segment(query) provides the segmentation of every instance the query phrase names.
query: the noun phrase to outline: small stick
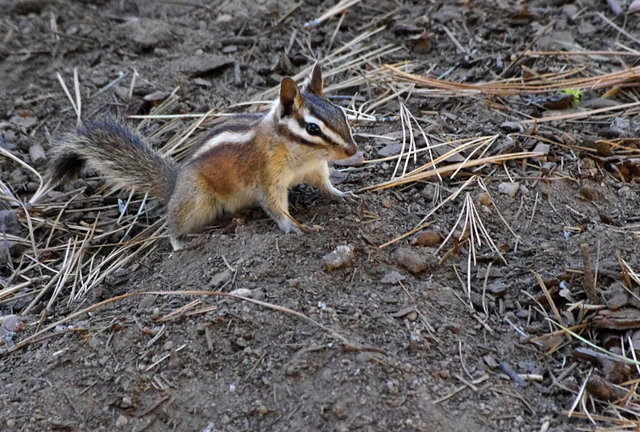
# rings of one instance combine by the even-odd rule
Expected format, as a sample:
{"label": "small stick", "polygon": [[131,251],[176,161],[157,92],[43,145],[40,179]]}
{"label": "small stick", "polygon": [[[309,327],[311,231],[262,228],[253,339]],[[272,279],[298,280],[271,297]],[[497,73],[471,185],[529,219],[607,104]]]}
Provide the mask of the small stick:
{"label": "small stick", "polygon": [[539,284],[542,289],[553,312],[557,320],[565,327],[567,327],[555,304],[541,276],[534,270],[530,270],[534,275]]}
{"label": "small stick", "polygon": [[444,31],[461,53],[466,54],[467,54],[467,51],[460,43],[455,36],[445,25],[441,26]]}
{"label": "small stick", "polygon": [[358,3],[361,0],[342,0],[336,5],[330,9],[318,18],[305,23],[304,23],[303,27],[305,28],[314,27],[319,25],[326,20],[345,11],[352,6]]}
{"label": "small stick", "polygon": [[601,13],[596,14],[604,21],[609,25],[615,29],[620,33],[624,35],[628,38],[639,44],[640,44],[640,40],[629,33],[622,28],[618,26],[610,20]]}
{"label": "small stick", "polygon": [[499,365],[501,370],[515,382],[518,387],[523,387],[526,385],[522,378],[520,377],[508,363],[504,362],[500,362]]}
{"label": "small stick", "polygon": [[583,257],[584,277],[583,286],[586,293],[590,300],[594,304],[600,304],[600,300],[596,290],[596,277],[594,269],[591,262],[590,254],[588,244],[584,243],[579,245]]}
{"label": "small stick", "polygon": [[348,347],[356,347],[357,345],[350,343],[347,339],[330,328],[300,312],[291,309],[266,302],[241,296],[215,291],[188,290],[190,291],[149,291],[133,293],[128,293],[113,297],[87,307],[81,310],[74,312],[36,332],[10,348],[6,351],[10,353],[28,346],[36,341],[46,333],[60,325],[85,314],[108,304],[128,298],[150,295],[161,296],[212,296],[229,297],[253,303],[269,309],[275,310],[287,314],[292,315],[312,324],[328,333],[332,337]]}
{"label": "small stick", "polygon": [[632,284],[630,276],[628,270],[628,268],[624,265],[625,263],[621,256],[620,250],[616,250],[615,255],[616,253],[616,258],[620,266],[623,280],[628,290],[632,290]]}
{"label": "small stick", "polygon": [[552,121],[574,119],[587,118],[597,114],[610,111],[623,110],[629,108],[635,107],[640,105],[640,101],[613,106],[578,112],[559,115],[555,115],[527,120],[520,122],[523,124],[535,124]]}

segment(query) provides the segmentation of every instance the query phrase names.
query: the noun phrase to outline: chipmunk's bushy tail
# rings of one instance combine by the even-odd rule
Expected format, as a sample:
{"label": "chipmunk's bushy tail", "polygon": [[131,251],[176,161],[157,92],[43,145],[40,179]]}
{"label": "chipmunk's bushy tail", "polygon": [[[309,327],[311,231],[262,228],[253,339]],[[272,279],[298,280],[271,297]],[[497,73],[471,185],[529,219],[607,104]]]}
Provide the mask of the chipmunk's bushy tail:
{"label": "chipmunk's bushy tail", "polygon": [[177,169],[175,163],[154,150],[138,135],[124,126],[112,120],[90,122],[78,129],[76,133],[67,135],[54,149],[47,173],[49,179],[54,182],[63,182],[77,177],[85,164],[91,167],[117,185],[126,189],[133,189],[167,201],[173,188]]}

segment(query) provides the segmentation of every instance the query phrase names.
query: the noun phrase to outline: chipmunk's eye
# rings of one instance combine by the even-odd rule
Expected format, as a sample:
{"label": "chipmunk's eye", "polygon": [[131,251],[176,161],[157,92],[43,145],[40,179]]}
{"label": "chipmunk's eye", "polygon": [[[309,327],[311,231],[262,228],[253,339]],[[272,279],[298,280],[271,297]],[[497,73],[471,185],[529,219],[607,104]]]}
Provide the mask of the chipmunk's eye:
{"label": "chipmunk's eye", "polygon": [[308,123],[306,126],[306,131],[311,135],[319,135],[320,133],[320,127],[315,123]]}

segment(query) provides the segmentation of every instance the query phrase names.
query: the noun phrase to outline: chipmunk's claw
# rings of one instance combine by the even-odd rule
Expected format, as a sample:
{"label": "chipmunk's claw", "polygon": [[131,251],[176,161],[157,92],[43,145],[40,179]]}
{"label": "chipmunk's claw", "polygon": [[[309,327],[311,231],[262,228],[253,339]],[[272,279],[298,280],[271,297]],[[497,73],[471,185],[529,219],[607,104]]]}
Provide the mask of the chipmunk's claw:
{"label": "chipmunk's claw", "polygon": [[354,204],[360,202],[361,198],[362,197],[358,195],[351,191],[346,191],[348,192],[343,192],[342,199],[343,199],[348,202]]}

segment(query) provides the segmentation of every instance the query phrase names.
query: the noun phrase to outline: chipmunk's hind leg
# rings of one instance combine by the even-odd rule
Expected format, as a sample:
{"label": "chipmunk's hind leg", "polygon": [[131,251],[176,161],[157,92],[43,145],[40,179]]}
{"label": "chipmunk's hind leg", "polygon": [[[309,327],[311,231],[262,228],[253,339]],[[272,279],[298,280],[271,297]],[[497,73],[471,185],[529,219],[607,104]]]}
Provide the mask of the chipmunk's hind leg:
{"label": "chipmunk's hind leg", "polygon": [[301,233],[305,227],[291,216],[288,210],[288,191],[286,187],[281,187],[267,193],[261,201],[261,205],[265,212],[277,223],[280,230],[286,233]]}
{"label": "chipmunk's hind leg", "polygon": [[221,211],[221,207],[219,202],[214,195],[210,193],[205,189],[199,186],[196,179],[190,179],[188,175],[184,175],[183,177],[179,178],[167,206],[167,218],[170,240],[174,250],[178,250],[183,249],[186,244],[187,234],[197,232],[201,230],[218,216]]}

